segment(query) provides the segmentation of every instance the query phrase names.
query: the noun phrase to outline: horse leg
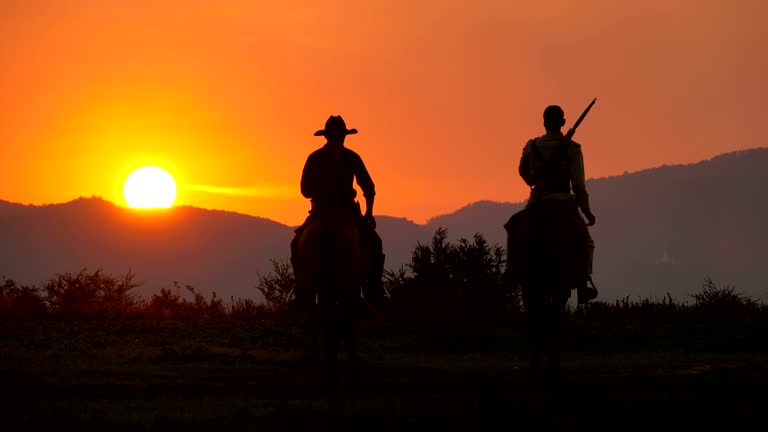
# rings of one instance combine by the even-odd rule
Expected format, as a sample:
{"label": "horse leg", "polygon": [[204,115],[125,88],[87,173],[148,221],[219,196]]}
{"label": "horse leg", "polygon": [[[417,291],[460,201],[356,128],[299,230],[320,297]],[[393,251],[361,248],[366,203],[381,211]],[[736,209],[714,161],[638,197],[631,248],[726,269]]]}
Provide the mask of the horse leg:
{"label": "horse leg", "polygon": [[359,364],[359,336],[357,330],[354,325],[354,323],[348,323],[348,333],[347,337],[348,347],[348,353],[350,361],[350,365],[353,367],[357,367]]}
{"label": "horse leg", "polygon": [[309,356],[309,360],[313,366],[319,366],[321,362],[321,330],[320,326],[322,325],[316,306],[310,309],[310,317],[308,322],[309,326],[309,331],[310,337],[308,343],[307,352]]}
{"label": "horse leg", "polygon": [[547,358],[547,374],[550,378],[555,379],[559,378],[560,374],[561,358],[562,332],[562,320],[565,313],[565,305],[567,304],[568,296],[563,294],[569,289],[566,284],[566,288],[553,291],[553,295],[548,299],[547,306],[547,338],[546,356]]}
{"label": "horse leg", "polygon": [[326,375],[330,382],[334,383],[337,375],[339,342],[338,333],[337,306],[333,297],[323,296],[320,303],[322,314],[321,324],[322,342],[321,344],[324,357]]}
{"label": "horse leg", "polygon": [[546,335],[543,331],[545,325],[539,288],[529,282],[523,286],[523,300],[527,315],[527,327],[529,351],[529,375],[531,379],[537,380],[540,378],[542,366],[542,358],[544,349],[543,345]]}
{"label": "horse leg", "polygon": [[548,378],[558,378],[560,371],[560,345],[559,340],[560,336],[559,327],[559,314],[554,304],[551,303],[547,305],[546,322],[546,334],[545,338],[546,342],[545,352],[546,362],[546,374]]}
{"label": "horse leg", "polygon": [[350,368],[354,369],[358,366],[359,362],[358,350],[359,346],[359,337],[355,322],[356,305],[348,305],[343,315],[341,326],[342,336],[344,340],[348,361]]}
{"label": "horse leg", "polygon": [[534,310],[530,315],[529,332],[530,355],[529,364],[530,376],[535,379],[541,378],[542,374],[542,369],[547,336],[546,327],[546,323],[542,315],[542,311],[538,310]]}
{"label": "horse leg", "polygon": [[[326,372],[330,382],[335,382],[337,377],[338,369],[338,358],[339,342],[335,328],[328,328],[327,326],[326,331],[325,350]],[[329,327],[333,327],[333,323],[328,323]]]}

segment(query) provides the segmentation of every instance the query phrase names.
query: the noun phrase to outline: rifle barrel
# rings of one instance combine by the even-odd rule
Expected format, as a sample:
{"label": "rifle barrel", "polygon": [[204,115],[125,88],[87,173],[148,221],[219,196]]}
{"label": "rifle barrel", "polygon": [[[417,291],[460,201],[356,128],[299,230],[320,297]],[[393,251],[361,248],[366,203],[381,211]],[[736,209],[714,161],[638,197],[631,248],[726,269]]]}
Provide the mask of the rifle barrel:
{"label": "rifle barrel", "polygon": [[576,130],[576,129],[584,119],[596,101],[595,97],[583,112],[574,124],[569,130],[566,135],[566,139],[571,139],[574,134]]}
{"label": "rifle barrel", "polygon": [[596,101],[596,98],[594,98],[575,123],[572,129],[576,129],[584,119]]}

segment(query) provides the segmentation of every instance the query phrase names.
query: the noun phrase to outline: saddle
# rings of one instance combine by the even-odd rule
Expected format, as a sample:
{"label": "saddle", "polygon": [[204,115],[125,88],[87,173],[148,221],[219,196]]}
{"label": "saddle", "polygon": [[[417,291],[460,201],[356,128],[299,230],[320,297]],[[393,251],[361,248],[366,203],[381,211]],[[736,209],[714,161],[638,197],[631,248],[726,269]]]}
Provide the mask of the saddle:
{"label": "saddle", "polygon": [[540,203],[528,207],[512,215],[504,225],[507,235],[507,276],[519,281],[521,278],[539,275],[560,275],[572,280],[582,279],[587,272],[588,261],[587,245],[581,231],[583,228],[578,225],[582,222],[571,216],[569,212],[565,211],[561,203]]}

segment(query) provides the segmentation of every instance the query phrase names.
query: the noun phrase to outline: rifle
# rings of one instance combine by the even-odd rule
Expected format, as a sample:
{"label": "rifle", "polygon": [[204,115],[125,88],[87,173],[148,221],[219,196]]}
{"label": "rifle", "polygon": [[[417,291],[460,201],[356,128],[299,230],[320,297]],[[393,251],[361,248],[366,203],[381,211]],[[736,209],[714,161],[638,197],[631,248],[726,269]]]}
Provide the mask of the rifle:
{"label": "rifle", "polygon": [[576,129],[584,119],[596,101],[596,98],[592,100],[592,101],[583,112],[574,124],[568,131],[564,136],[564,141],[569,142],[572,138],[576,131]]}

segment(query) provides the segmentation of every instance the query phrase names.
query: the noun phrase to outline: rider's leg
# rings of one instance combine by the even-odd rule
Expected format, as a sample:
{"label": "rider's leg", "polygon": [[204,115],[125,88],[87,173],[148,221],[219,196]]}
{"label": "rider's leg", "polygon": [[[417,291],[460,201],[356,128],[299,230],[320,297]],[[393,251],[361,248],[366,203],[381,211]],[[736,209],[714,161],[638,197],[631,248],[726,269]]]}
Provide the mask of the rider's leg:
{"label": "rider's leg", "polygon": [[366,223],[363,229],[368,258],[367,273],[365,276],[366,282],[363,288],[363,297],[370,303],[380,308],[383,306],[385,298],[383,283],[383,276],[385,256],[383,252],[383,244],[380,237],[373,227]]}
{"label": "rider's leg", "polygon": [[303,232],[311,217],[311,214],[300,227],[295,230],[295,234],[290,244],[290,260],[294,276],[294,288],[291,299],[289,299],[288,305],[289,311],[299,313],[305,313],[309,311],[307,309],[314,305],[314,296],[309,293],[309,289],[301,278],[301,272],[298,265],[299,247],[299,241]]}
{"label": "rider's leg", "polygon": [[593,269],[593,261],[595,245],[594,241],[591,236],[587,227],[583,223],[581,231],[585,247],[584,277],[579,282],[577,286],[577,296],[579,305],[594,299],[598,296],[598,293],[591,276]]}
{"label": "rider's leg", "polygon": [[543,315],[542,300],[540,293],[542,291],[528,281],[527,283],[523,283],[522,295],[523,303],[526,313],[526,321],[528,337],[529,353],[529,379],[537,380],[541,377],[544,346],[544,341],[546,337],[545,324],[546,319]]}
{"label": "rider's leg", "polygon": [[356,320],[354,316],[346,316],[341,329],[348,360],[348,363],[351,368],[356,368],[359,363],[359,337],[356,325]]}
{"label": "rider's leg", "polygon": [[563,331],[562,322],[564,318],[566,305],[570,296],[570,288],[565,284],[563,290],[554,294],[549,300],[547,305],[548,309],[546,347],[546,354],[547,360],[546,369],[548,378],[557,379],[560,375],[560,355],[562,344]]}

